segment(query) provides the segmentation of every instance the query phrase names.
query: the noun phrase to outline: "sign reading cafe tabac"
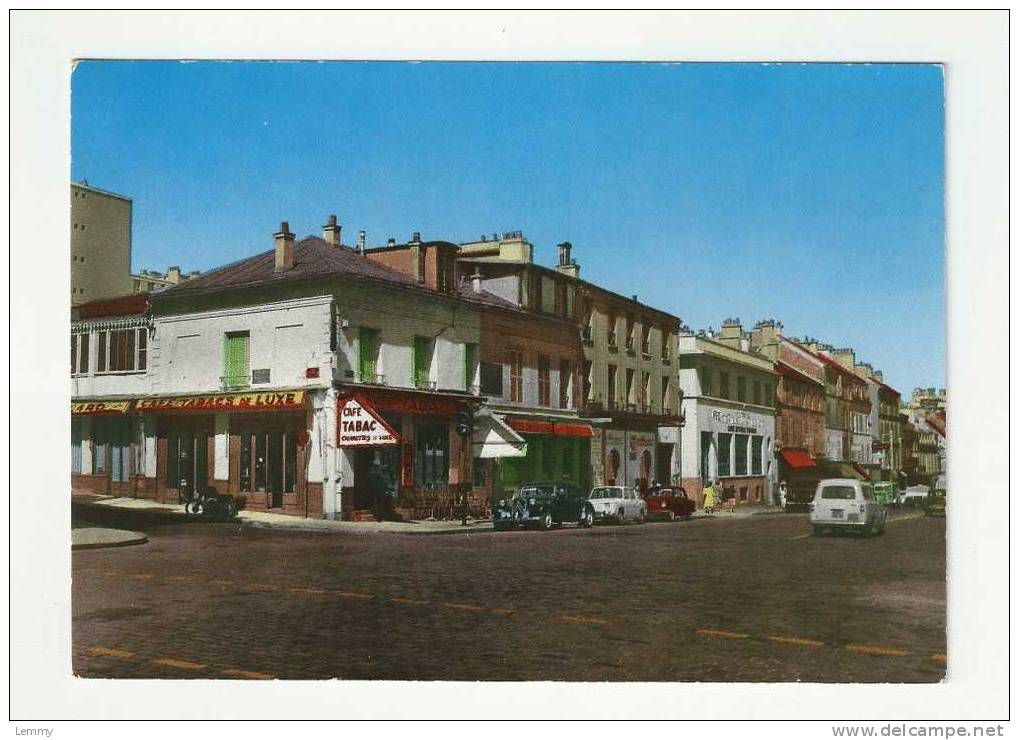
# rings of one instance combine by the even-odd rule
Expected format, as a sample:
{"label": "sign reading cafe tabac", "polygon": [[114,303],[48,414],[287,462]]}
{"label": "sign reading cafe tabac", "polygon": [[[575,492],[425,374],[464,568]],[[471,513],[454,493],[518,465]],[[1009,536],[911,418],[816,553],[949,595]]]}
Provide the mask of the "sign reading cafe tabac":
{"label": "sign reading cafe tabac", "polygon": [[140,399],[136,404],[136,411],[183,411],[192,410],[215,411],[276,410],[298,408],[304,404],[305,391],[294,391],[223,394],[197,396],[186,396],[167,398],[150,398]]}
{"label": "sign reading cafe tabac", "polygon": [[399,444],[399,435],[377,413],[365,400],[355,397],[339,402],[339,447],[368,446],[390,446]]}

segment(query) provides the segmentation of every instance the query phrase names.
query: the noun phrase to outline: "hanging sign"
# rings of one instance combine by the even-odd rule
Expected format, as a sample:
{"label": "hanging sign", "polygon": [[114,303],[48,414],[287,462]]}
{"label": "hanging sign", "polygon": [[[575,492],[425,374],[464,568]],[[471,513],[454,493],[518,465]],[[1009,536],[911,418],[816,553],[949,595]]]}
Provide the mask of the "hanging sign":
{"label": "hanging sign", "polygon": [[339,447],[374,446],[390,446],[399,444],[399,436],[391,426],[384,421],[367,401],[357,396],[338,401]]}

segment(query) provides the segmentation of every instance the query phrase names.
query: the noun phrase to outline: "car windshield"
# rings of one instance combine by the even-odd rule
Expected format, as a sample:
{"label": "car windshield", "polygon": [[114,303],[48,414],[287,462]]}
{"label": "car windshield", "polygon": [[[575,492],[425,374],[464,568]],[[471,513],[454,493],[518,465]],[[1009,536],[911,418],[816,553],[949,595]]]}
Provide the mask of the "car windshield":
{"label": "car windshield", "polygon": [[548,498],[553,496],[554,490],[554,485],[539,485],[537,486],[525,486],[520,489],[518,496],[522,498]]}
{"label": "car windshield", "polygon": [[821,492],[821,498],[828,500],[851,500],[855,499],[856,491],[853,486],[825,486]]}
{"label": "car windshield", "polygon": [[602,487],[604,488],[596,488],[591,492],[590,499],[604,499],[621,498],[623,494],[622,489],[616,488]]}
{"label": "car windshield", "polygon": [[665,496],[667,497],[675,495],[675,492],[670,488],[659,488],[651,490],[651,495],[656,496]]}

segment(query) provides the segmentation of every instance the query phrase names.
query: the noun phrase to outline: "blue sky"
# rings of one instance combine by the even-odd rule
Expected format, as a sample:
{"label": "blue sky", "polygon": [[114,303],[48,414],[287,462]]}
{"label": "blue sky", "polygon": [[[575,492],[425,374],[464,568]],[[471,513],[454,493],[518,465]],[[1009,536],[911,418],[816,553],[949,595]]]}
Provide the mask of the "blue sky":
{"label": "blue sky", "polygon": [[932,65],[285,63],[84,62],[72,76],[72,178],[134,199],[133,269],[207,269],[269,248],[281,219],[300,236],[319,232],[329,213],[338,213],[348,243],[364,228],[372,245],[420,231],[424,238],[464,241],[489,233],[520,229],[535,245],[536,261],[554,265],[558,241],[571,240],[582,277],[679,315],[692,328],[716,327],[727,317],[780,319],[788,335],[811,335],[838,346],[851,346],[906,395],[913,387],[945,384],[943,71]]}

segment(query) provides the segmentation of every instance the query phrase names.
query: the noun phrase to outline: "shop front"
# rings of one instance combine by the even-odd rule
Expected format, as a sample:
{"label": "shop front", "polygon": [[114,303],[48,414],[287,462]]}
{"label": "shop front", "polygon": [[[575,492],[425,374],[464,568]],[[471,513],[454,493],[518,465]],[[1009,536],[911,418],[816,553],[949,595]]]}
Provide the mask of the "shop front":
{"label": "shop front", "polygon": [[307,453],[312,417],[307,403],[309,394],[304,390],[143,398],[136,403],[135,410],[155,420],[156,476],[155,498],[164,502],[177,503],[209,487],[242,499],[244,508],[307,516],[321,509],[321,495],[309,495],[307,479]]}
{"label": "shop front", "polygon": [[615,427],[602,430],[605,479],[605,485],[618,485],[639,488],[643,494],[657,477],[657,468],[658,436],[656,427],[644,428],[622,428]]}
{"label": "shop front", "polygon": [[495,500],[512,495],[514,491],[526,483],[569,480],[577,484],[583,491],[591,488],[590,464],[592,429],[590,425],[571,418],[564,420],[506,415],[503,421],[524,444],[515,446],[519,454],[504,455],[493,462],[491,496]]}
{"label": "shop front", "polygon": [[469,428],[461,431],[459,419],[478,399],[467,394],[381,389],[358,387],[354,393],[341,394],[337,402],[338,444],[340,453],[341,517],[348,520],[448,518],[455,517],[458,497],[472,484]]}
{"label": "shop front", "polygon": [[140,487],[145,489],[144,444],[141,434],[141,420],[131,413],[132,401],[123,399],[77,401],[71,404],[71,451],[72,491],[124,496],[134,496]]}
{"label": "shop front", "polygon": [[697,403],[695,414],[688,414],[686,424],[682,430],[684,462],[683,467],[683,485],[690,497],[695,499],[700,506],[703,501],[703,489],[713,481],[726,504],[734,506],[767,504],[771,502],[776,471],[774,463],[774,416],[708,403]]}
{"label": "shop front", "polygon": [[824,467],[817,462],[804,448],[783,448],[778,454],[779,474],[779,483],[786,483],[786,505],[804,505],[813,499],[817,484],[824,476]]}

